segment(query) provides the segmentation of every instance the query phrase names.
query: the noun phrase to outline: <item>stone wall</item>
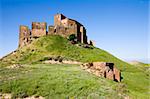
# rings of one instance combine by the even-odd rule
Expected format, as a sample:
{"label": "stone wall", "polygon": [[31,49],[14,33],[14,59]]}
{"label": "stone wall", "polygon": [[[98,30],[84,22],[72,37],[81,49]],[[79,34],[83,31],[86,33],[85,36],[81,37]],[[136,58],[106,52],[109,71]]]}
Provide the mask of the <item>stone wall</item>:
{"label": "stone wall", "polygon": [[[84,26],[78,22],[74,20],[68,18],[61,14],[58,14],[54,16],[54,34],[61,35],[64,37],[68,37],[69,35],[74,34],[77,36],[77,41],[81,43],[86,43],[87,45],[87,41],[86,30]],[[51,34],[52,29],[50,28],[48,29],[50,29],[48,34]]]}
{"label": "stone wall", "polygon": [[46,35],[47,25],[47,23],[45,22],[32,22],[32,37],[38,37]]}
{"label": "stone wall", "polygon": [[[67,37],[72,34],[77,34],[77,26],[76,21],[66,18],[65,16],[61,14],[58,14],[54,16],[54,34],[60,35],[64,37]],[[51,30],[48,31],[50,32]],[[48,35],[49,34],[51,33],[48,33]]]}
{"label": "stone wall", "polygon": [[59,25],[61,25],[61,20],[65,19],[66,17],[62,14],[56,14],[54,17],[54,26]]}
{"label": "stone wall", "polygon": [[115,67],[114,68],[114,64],[113,63],[101,62],[94,62],[90,63],[85,63],[81,65],[82,68],[87,71],[91,73],[96,75],[97,76],[101,77],[105,77],[105,78],[119,82],[121,81],[121,74],[119,70]]}
{"label": "stone wall", "polygon": [[114,76],[115,81],[119,81],[120,83],[121,79],[121,74],[120,70],[118,70],[115,66],[114,68],[114,72],[115,78]]}
{"label": "stone wall", "polygon": [[48,35],[53,35],[55,31],[54,30],[54,26],[50,25],[49,27],[48,25]]}
{"label": "stone wall", "polygon": [[19,34],[19,47],[24,47],[22,46],[26,45],[31,42],[30,31],[28,27],[29,26],[25,26],[21,25],[20,27]]}

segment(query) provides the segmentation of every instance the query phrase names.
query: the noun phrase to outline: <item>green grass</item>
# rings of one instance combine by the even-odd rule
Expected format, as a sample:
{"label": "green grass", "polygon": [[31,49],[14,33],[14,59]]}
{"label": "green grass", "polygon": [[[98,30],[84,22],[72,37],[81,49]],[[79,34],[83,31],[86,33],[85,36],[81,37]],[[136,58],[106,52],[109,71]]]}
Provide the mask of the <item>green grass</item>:
{"label": "green grass", "polygon": [[[1,78],[0,85],[0,91],[4,93],[12,92],[14,98],[17,97],[24,97],[34,95],[46,97],[47,99],[52,98],[59,98],[64,99],[68,97],[86,98],[93,97],[94,99],[98,99],[101,97],[110,98],[117,97],[121,99],[124,96],[119,96],[116,90],[117,90],[122,83],[119,84],[110,80],[108,80],[104,78],[100,78],[88,73],[83,70],[77,65],[67,65],[63,64],[59,65],[35,64],[36,65],[27,65],[23,67],[25,68],[14,69],[10,69],[2,68],[0,74]],[[120,93],[123,95],[126,93]]]}
{"label": "green grass", "polygon": [[[20,97],[24,94],[29,96],[33,94],[36,94],[47,97],[52,97],[56,96],[61,97],[88,97],[88,95],[94,95],[95,97],[99,97],[103,96],[109,98],[114,98],[111,96],[118,96],[117,92],[119,92],[123,95],[128,95],[134,99],[148,99],[150,95],[149,92],[150,87],[149,86],[149,71],[144,67],[131,65],[127,63],[122,61],[109,53],[101,49],[93,47],[93,49],[87,48],[83,48],[83,47],[70,44],[67,39],[59,36],[44,36],[34,41],[29,45],[17,50],[15,54],[10,55],[1,60],[0,65],[1,69],[0,74],[1,79],[0,81],[1,85],[0,88],[2,92],[9,92],[14,93],[14,96],[20,96]],[[123,78],[121,83],[117,83],[101,78],[96,77],[93,75],[89,74],[82,70],[81,70],[79,66],[75,65],[51,65],[41,64],[40,60],[44,60],[47,57],[55,57],[60,56],[67,60],[74,60],[82,62],[89,62],[98,61],[113,62],[117,68],[121,70],[122,76]],[[6,69],[5,67],[12,64],[17,64],[15,63],[24,64],[28,64],[26,68],[14,69]],[[14,75],[14,79],[10,78]]]}
{"label": "green grass", "polygon": [[[105,51],[101,49],[97,48],[90,49],[77,46],[70,44],[67,39],[62,38],[64,37],[58,36],[45,36],[38,39],[33,42],[28,46],[26,46],[20,49],[15,53],[17,54],[7,56],[3,61],[3,63],[6,61],[6,64],[20,63],[32,63],[40,61],[38,60],[42,60],[46,57],[57,56],[61,56],[65,58],[65,59],[81,61],[82,62],[88,62],[99,61],[114,62],[119,69],[123,70],[130,66],[126,63],[122,61]],[[2,64],[1,65],[1,66],[5,66],[5,64]],[[32,51],[33,50],[35,51]]]}

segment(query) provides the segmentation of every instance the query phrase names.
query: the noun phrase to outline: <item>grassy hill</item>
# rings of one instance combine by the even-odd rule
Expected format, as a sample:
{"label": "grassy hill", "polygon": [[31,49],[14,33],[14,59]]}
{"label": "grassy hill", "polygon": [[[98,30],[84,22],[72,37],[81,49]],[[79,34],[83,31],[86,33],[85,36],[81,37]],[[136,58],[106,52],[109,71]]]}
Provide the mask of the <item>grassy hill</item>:
{"label": "grassy hill", "polygon": [[[149,71],[145,72],[145,68],[138,67],[127,63],[120,60],[109,53],[101,49],[93,47],[89,48],[85,48],[81,46],[77,45],[73,45],[66,39],[62,37],[58,36],[44,36],[37,39],[27,46],[21,48],[2,59],[0,63],[0,92],[5,93],[12,93],[14,98],[18,96],[22,97],[34,95],[43,96],[47,98],[58,98],[62,97],[62,99],[69,97],[70,98],[74,97],[83,98],[93,99],[106,98],[110,98],[114,99],[124,98],[128,96],[132,99],[136,98],[143,99],[148,99],[150,95],[149,92]],[[122,74],[122,78],[123,78],[121,83],[119,83],[102,78],[100,78],[88,73],[80,68],[80,66],[76,65],[59,64],[53,65],[55,64],[43,64],[42,62],[50,57],[60,57],[65,60],[73,60],[83,62],[103,61],[106,62],[114,62],[117,68],[121,70]],[[6,67],[12,64],[21,64],[24,66],[21,68],[15,68],[11,69]]]}

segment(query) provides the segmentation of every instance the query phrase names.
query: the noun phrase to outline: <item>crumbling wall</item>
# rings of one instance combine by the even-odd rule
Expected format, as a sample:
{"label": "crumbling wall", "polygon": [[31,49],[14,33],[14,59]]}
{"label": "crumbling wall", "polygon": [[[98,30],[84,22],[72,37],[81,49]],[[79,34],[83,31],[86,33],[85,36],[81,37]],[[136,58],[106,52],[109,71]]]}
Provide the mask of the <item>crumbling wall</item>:
{"label": "crumbling wall", "polygon": [[67,35],[76,34],[77,34],[77,23],[73,20],[69,19],[68,22],[68,31]]}
{"label": "crumbling wall", "polygon": [[[54,34],[60,35],[64,37],[68,37],[69,35],[74,34],[77,36],[77,40],[78,42],[87,44],[87,41],[86,30],[84,26],[78,22],[74,20],[68,18],[61,14],[58,14],[54,16]],[[49,32],[48,34],[50,34]]]}
{"label": "crumbling wall", "polygon": [[28,27],[29,26],[25,26],[21,25],[20,27],[19,34],[19,47],[21,47],[30,43],[31,42],[30,31]]}
{"label": "crumbling wall", "polygon": [[87,44],[87,41],[86,30],[84,27],[85,26],[80,26],[80,33],[78,34],[82,35],[79,37],[81,37],[80,41],[81,39],[81,43],[83,43]]}
{"label": "crumbling wall", "polygon": [[121,80],[121,74],[120,70],[118,70],[115,66],[114,69],[114,76],[115,74],[114,78],[115,80],[120,82]]}
{"label": "crumbling wall", "polygon": [[[60,35],[64,37],[67,37],[72,34],[77,34],[77,25],[75,21],[67,18],[63,15],[62,14],[58,14],[54,16],[54,34]],[[49,32],[48,34],[50,34]]]}
{"label": "crumbling wall", "polygon": [[83,42],[84,44],[88,44],[87,40],[89,39],[87,39],[86,30],[84,26],[83,33]]}
{"label": "crumbling wall", "polygon": [[47,28],[47,23],[45,22],[32,22],[32,37],[38,37],[46,35],[47,31],[46,32]]}
{"label": "crumbling wall", "polygon": [[78,42],[87,44],[87,41],[86,30],[84,26],[77,22],[77,40]]}
{"label": "crumbling wall", "polygon": [[50,25],[52,26],[48,26],[48,35],[53,35],[55,31],[54,30],[54,26]]}
{"label": "crumbling wall", "polygon": [[96,75],[97,76],[101,77],[105,77],[105,78],[119,82],[121,81],[121,74],[119,70],[115,67],[114,68],[114,64],[113,63],[101,62],[94,62],[90,63],[86,63],[81,65],[82,68],[87,71],[91,73]]}
{"label": "crumbling wall", "polygon": [[69,25],[69,20],[70,19],[66,18],[60,21],[60,25],[64,27],[68,27]]}
{"label": "crumbling wall", "polygon": [[64,15],[60,14],[56,14],[54,17],[54,26],[59,25],[61,25],[61,20],[62,20],[66,18]]}

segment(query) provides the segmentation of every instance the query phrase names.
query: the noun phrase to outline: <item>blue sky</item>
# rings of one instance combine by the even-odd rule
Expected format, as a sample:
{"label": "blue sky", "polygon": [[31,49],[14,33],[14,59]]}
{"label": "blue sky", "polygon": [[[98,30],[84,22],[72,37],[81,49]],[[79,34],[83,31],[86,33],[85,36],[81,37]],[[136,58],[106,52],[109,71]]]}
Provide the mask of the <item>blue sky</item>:
{"label": "blue sky", "polygon": [[[19,25],[27,25],[31,28],[31,21],[43,22],[47,22],[48,25],[53,25],[53,16],[57,13],[62,13],[68,17],[76,20],[83,24],[86,27],[87,31],[88,38],[96,42],[96,46],[100,48],[105,50],[121,59],[126,60],[137,60],[146,62],[148,55],[148,42],[148,28],[148,21],[149,14],[148,10],[149,0],[0,0],[0,57],[4,56],[14,50],[18,47]],[[149,57],[150,59],[150,52]]]}

